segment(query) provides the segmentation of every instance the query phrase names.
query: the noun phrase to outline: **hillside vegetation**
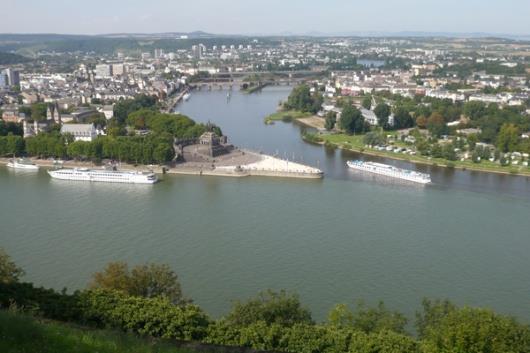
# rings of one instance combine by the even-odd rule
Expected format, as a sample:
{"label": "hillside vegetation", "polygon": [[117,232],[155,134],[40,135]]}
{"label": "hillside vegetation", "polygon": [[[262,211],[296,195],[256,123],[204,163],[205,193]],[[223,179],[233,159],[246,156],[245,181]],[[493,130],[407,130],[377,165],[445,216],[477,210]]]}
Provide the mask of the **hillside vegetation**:
{"label": "hillside vegetation", "polygon": [[31,59],[28,58],[17,54],[8,53],[4,52],[0,52],[0,65],[9,65],[23,63],[30,61]]}
{"label": "hillside vegetation", "polygon": [[127,353],[131,352],[140,353],[188,353],[189,351],[177,348],[167,343],[151,339],[141,339],[133,335],[110,331],[81,328],[56,322],[38,320],[30,316],[7,311],[0,311],[0,353],[17,353],[21,352],[44,353],[70,352],[81,353]]}
{"label": "hillside vegetation", "polygon": [[[459,307],[448,301],[424,300],[414,323],[416,334],[408,333],[407,316],[386,307],[382,302],[372,307],[360,301],[352,310],[345,304],[336,304],[330,311],[326,321],[315,322],[309,309],[302,304],[297,295],[283,291],[266,291],[245,301],[236,301],[226,315],[219,319],[212,318],[199,306],[183,295],[177,276],[167,265],[148,264],[130,267],[124,262],[111,263],[103,271],[95,273],[88,289],[69,294],[18,282],[24,273],[0,248],[0,307],[12,309],[45,321],[40,323],[34,319],[5,313],[0,317],[0,352],[36,352],[171,352],[160,340],[186,341],[198,349],[199,343],[208,345],[215,351],[241,351],[241,347],[264,351],[303,353],[515,353],[530,352],[530,327],[514,318],[498,314],[488,309]],[[96,330],[117,330],[144,337],[150,341]],[[56,320],[73,326],[51,323],[47,320]],[[81,329],[78,325],[94,329]]]}

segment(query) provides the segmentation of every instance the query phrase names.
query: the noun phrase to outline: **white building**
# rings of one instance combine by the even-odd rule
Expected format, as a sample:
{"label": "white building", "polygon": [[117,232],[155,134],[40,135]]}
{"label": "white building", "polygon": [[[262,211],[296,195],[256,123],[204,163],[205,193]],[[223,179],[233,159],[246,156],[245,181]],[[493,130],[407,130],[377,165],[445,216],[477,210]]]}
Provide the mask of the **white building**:
{"label": "white building", "polygon": [[362,108],[360,110],[366,122],[373,126],[374,126],[378,125],[378,121],[377,117],[373,111]]}
{"label": "white building", "polygon": [[124,64],[113,64],[112,67],[112,75],[115,76],[120,76],[124,74],[126,72]]}
{"label": "white building", "polygon": [[61,134],[71,134],[74,138],[75,141],[85,141],[90,142],[94,140],[97,136],[97,132],[93,124],[63,124],[61,127]]}
{"label": "white building", "polygon": [[99,79],[103,78],[107,78],[112,76],[112,65],[106,64],[97,64],[95,70],[96,78],[100,78]]}

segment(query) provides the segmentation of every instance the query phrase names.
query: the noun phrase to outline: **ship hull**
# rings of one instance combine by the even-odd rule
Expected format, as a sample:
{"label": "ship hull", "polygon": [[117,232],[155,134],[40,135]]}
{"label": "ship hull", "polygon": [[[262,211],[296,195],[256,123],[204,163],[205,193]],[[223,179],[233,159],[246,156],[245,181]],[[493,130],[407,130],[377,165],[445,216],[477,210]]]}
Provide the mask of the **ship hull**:
{"label": "ship hull", "polygon": [[158,181],[157,177],[153,174],[148,175],[142,174],[112,172],[108,173],[89,171],[72,171],[64,172],[64,170],[57,171],[48,171],[48,173],[52,178],[62,180],[92,182],[118,183],[139,184],[153,184]]}
{"label": "ship hull", "polygon": [[39,167],[36,165],[28,165],[16,163],[9,162],[6,166],[9,168],[21,170],[30,170],[35,171],[39,170]]}
{"label": "ship hull", "polygon": [[420,184],[427,184],[431,183],[430,177],[421,177],[410,175],[408,175],[402,171],[392,170],[382,168],[378,168],[372,165],[362,164],[347,162],[349,168],[363,172],[384,176],[407,181]]}

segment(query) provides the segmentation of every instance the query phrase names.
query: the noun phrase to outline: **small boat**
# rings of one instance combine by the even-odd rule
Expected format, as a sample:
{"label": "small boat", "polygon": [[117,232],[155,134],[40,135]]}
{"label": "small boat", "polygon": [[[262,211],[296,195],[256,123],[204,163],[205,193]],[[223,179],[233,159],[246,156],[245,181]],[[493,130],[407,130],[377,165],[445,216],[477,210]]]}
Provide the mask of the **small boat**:
{"label": "small boat", "polygon": [[183,99],[184,101],[188,101],[190,99],[191,95],[192,94],[187,93],[183,95]]}
{"label": "small boat", "polygon": [[21,158],[17,158],[19,159],[14,159],[10,160],[7,164],[7,167],[15,169],[26,170],[38,170],[40,166],[38,166],[31,161],[32,160]]}

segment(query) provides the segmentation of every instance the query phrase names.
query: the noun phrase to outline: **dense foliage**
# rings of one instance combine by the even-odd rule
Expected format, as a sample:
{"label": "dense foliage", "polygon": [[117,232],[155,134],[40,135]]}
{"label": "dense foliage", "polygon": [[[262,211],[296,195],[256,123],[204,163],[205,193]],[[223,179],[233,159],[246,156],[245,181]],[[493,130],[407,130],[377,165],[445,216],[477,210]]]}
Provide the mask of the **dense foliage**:
{"label": "dense foliage", "polygon": [[359,110],[351,105],[347,105],[343,110],[341,114],[340,123],[340,128],[348,134],[362,133],[369,130],[369,125],[365,122],[364,118]]}
{"label": "dense foliage", "polygon": [[[24,139],[20,136],[23,132],[20,124],[6,123],[0,122],[0,156],[25,155],[41,158],[67,158],[79,160],[89,160],[98,162],[104,159],[118,160],[124,162],[136,164],[162,164],[172,161],[175,156],[175,151],[173,146],[175,138],[180,139],[196,138],[209,129],[222,136],[222,131],[215,125],[196,124],[193,120],[185,116],[177,114],[164,114],[155,110],[156,100],[152,97],[143,95],[131,100],[123,100],[117,103],[114,109],[116,117],[108,121],[98,114],[89,117],[87,122],[93,123],[99,126],[107,126],[107,136],[100,136],[91,142],[81,141],[74,141],[72,135],[60,135],[60,127],[55,124],[48,133],[42,132],[35,136]],[[38,103],[25,107],[33,119],[42,120],[46,118],[47,105]],[[135,134],[139,130],[144,133]]]}
{"label": "dense foliage", "polygon": [[140,95],[133,99],[121,100],[116,103],[113,110],[114,116],[117,119],[118,123],[124,123],[127,118],[129,114],[143,108],[151,108],[155,107],[157,101],[155,97],[144,95]]}
{"label": "dense foliage", "polygon": [[0,311],[0,353],[19,353],[23,352],[40,353],[57,353],[61,352],[76,353],[167,353],[190,353],[194,351],[175,347],[174,342],[167,342],[159,340],[140,338],[135,335],[111,330],[95,330],[91,328],[57,322],[44,321],[22,312],[17,312],[16,307],[9,311]]}
{"label": "dense foliage", "polygon": [[0,119],[0,136],[5,136],[9,134],[23,136],[23,131],[22,124],[10,122],[5,122],[4,120]]}
{"label": "dense foliage", "polygon": [[282,326],[292,326],[299,323],[311,324],[312,320],[310,311],[302,306],[297,296],[284,291],[274,292],[269,290],[261,293],[256,297],[244,302],[236,301],[232,310],[226,318],[226,322],[237,327],[250,325],[258,322],[262,322],[268,325],[275,324]]}
{"label": "dense foliage", "polygon": [[189,302],[183,296],[180,284],[177,276],[167,265],[149,264],[138,265],[129,270],[128,264],[124,262],[112,262],[107,265],[103,271],[97,272],[93,275],[90,287],[94,289],[98,288],[108,290],[119,290],[133,296],[137,296],[149,298],[156,297],[164,297],[174,304],[184,304]]}
{"label": "dense foliage", "polygon": [[20,55],[9,53],[4,52],[0,52],[0,65],[9,65],[16,64],[25,63],[32,60],[28,58]]}
{"label": "dense foliage", "polygon": [[319,92],[311,93],[310,87],[304,84],[294,87],[287,100],[284,104],[284,108],[288,110],[295,110],[305,112],[317,113],[321,108],[323,101],[323,97]]}
{"label": "dense foliage", "polygon": [[[175,305],[167,297],[161,296],[148,297],[128,294],[122,290],[106,289],[91,289],[71,294],[36,287],[27,283],[20,283],[16,281],[0,282],[0,305],[4,307],[14,306],[34,315],[52,319],[121,330],[148,336],[182,340],[191,340],[222,345],[250,347],[261,350],[307,353],[337,353],[341,352],[364,353],[442,353],[455,352],[478,353],[530,352],[530,329],[513,318],[496,314],[487,309],[459,308],[447,301],[425,301],[416,318],[417,338],[408,335],[404,330],[406,319],[402,314],[389,310],[381,303],[372,309],[361,302],[353,312],[345,305],[338,305],[331,310],[326,323],[314,324],[310,312],[302,306],[297,296],[283,292],[265,292],[245,302],[236,302],[231,312],[224,319],[213,321],[198,306],[189,304]],[[11,261],[5,256],[2,261]]]}
{"label": "dense foliage", "polygon": [[3,248],[0,248],[0,283],[8,283],[17,282],[24,273],[24,271],[15,264],[10,257]]}
{"label": "dense foliage", "polygon": [[20,155],[24,153],[25,149],[25,142],[22,136],[14,135],[11,134],[6,136],[0,136],[0,156],[5,156]]}

